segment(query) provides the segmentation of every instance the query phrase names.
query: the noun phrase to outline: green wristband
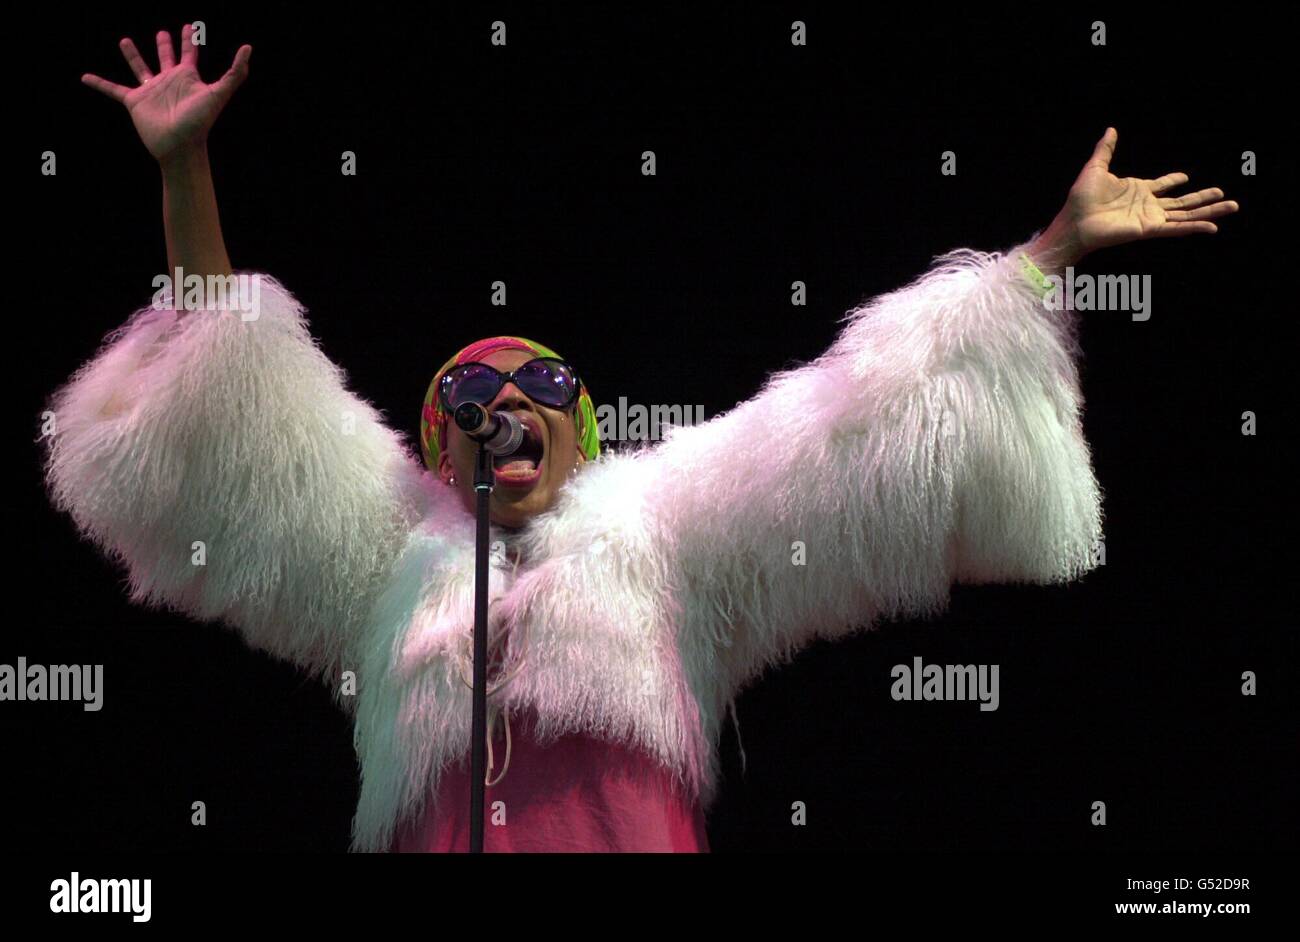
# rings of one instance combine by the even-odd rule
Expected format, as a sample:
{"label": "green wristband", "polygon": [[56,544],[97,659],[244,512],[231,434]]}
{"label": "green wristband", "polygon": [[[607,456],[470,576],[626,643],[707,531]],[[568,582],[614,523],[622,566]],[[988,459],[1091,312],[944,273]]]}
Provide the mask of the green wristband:
{"label": "green wristband", "polygon": [[1053,286],[1042,272],[1026,253],[1021,252],[1023,274],[1027,281],[1041,294],[1045,296],[1052,290]]}

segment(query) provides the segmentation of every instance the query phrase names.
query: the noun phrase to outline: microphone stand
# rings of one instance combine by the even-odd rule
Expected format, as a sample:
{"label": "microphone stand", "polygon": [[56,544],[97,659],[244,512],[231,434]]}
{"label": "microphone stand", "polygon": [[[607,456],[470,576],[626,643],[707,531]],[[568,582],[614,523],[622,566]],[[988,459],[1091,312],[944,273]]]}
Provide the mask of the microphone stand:
{"label": "microphone stand", "polygon": [[471,762],[470,853],[483,853],[486,764],[486,693],[489,569],[488,565],[490,532],[489,501],[494,485],[493,453],[480,441],[476,457],[474,485],[476,496],[477,523],[475,565],[475,622],[473,634],[472,740]]}

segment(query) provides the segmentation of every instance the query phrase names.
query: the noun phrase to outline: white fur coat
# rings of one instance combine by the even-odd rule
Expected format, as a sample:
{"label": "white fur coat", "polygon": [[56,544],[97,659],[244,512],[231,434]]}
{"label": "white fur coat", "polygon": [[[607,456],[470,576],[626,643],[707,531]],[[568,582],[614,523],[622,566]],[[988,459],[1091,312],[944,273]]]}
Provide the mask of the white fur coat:
{"label": "white fur coat", "polygon": [[[1048,311],[1022,275],[1017,256],[958,250],[910,285],[851,311],[835,344],[815,362],[772,376],[759,396],[702,425],[677,429],[655,447],[601,458],[569,483],[556,506],[516,537],[524,564],[494,558],[492,618],[526,660],[499,705],[533,710],[541,739],[572,731],[637,744],[673,772],[708,805],[717,783],[716,745],[727,705],[743,686],[817,637],[837,638],[883,617],[939,613],[954,582],[1061,582],[1090,570],[1101,531],[1100,495],[1081,428],[1072,313]],[[353,834],[355,850],[384,850],[399,823],[427,809],[443,767],[469,751],[469,691],[457,674],[472,629],[473,520],[317,348],[298,302],[274,279],[263,275],[260,318],[247,321],[232,313],[140,310],[55,395],[56,431],[49,439],[47,477],[54,502],[129,572],[132,599],[232,625],[253,645],[304,666],[337,688],[344,670],[356,672],[358,693],[339,700],[353,715],[363,783]],[[205,544],[204,565],[195,565],[195,541]],[[795,542],[803,543],[806,563],[795,565]]]}

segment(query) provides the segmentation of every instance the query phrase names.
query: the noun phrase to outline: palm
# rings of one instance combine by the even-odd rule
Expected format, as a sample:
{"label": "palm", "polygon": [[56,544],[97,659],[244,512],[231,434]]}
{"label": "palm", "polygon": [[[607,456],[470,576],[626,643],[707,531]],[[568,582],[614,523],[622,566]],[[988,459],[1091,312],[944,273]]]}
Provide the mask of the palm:
{"label": "palm", "polygon": [[221,104],[200,77],[196,69],[186,65],[177,65],[128,93],[124,102],[142,141],[154,157],[162,157],[179,145],[204,137],[220,111]]}
{"label": "palm", "polygon": [[1160,207],[1158,198],[1147,182],[1136,178],[1120,178],[1106,171],[1090,168],[1085,170],[1076,186],[1079,204],[1085,210],[1079,220],[1080,234],[1085,243],[1096,247],[1148,237],[1167,221],[1166,212]]}
{"label": "palm", "polygon": [[130,39],[122,39],[120,47],[141,85],[129,89],[88,73],[82,81],[125,105],[143,143],[155,158],[162,159],[184,145],[204,140],[217,116],[246,76],[251,46],[240,47],[230,69],[215,83],[205,84],[198,73],[198,47],[191,42],[191,27],[187,25],[182,29],[180,62],[176,63],[169,33],[160,32],[157,37],[160,69],[157,74],[152,73]]}
{"label": "palm", "polygon": [[1117,139],[1115,129],[1108,129],[1071,189],[1068,205],[1085,251],[1147,238],[1216,232],[1218,227],[1208,220],[1237,211],[1237,203],[1223,200],[1223,191],[1213,188],[1178,197],[1161,195],[1187,182],[1186,173],[1170,173],[1155,179],[1121,178],[1111,173],[1109,167]]}

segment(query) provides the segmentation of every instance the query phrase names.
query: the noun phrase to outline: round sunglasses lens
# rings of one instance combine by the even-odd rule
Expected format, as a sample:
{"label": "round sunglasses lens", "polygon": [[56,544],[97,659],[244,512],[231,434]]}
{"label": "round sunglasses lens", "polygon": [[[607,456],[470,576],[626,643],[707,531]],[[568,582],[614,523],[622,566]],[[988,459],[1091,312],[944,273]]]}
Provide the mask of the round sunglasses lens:
{"label": "round sunglasses lens", "polygon": [[469,365],[448,374],[447,397],[452,410],[467,402],[474,402],[484,406],[495,397],[500,388],[499,375],[493,371],[479,365]]}
{"label": "round sunglasses lens", "polygon": [[522,366],[516,373],[515,382],[524,393],[537,402],[554,407],[563,407],[569,405],[576,393],[576,383],[571,370],[562,362],[551,360],[536,360]]}

